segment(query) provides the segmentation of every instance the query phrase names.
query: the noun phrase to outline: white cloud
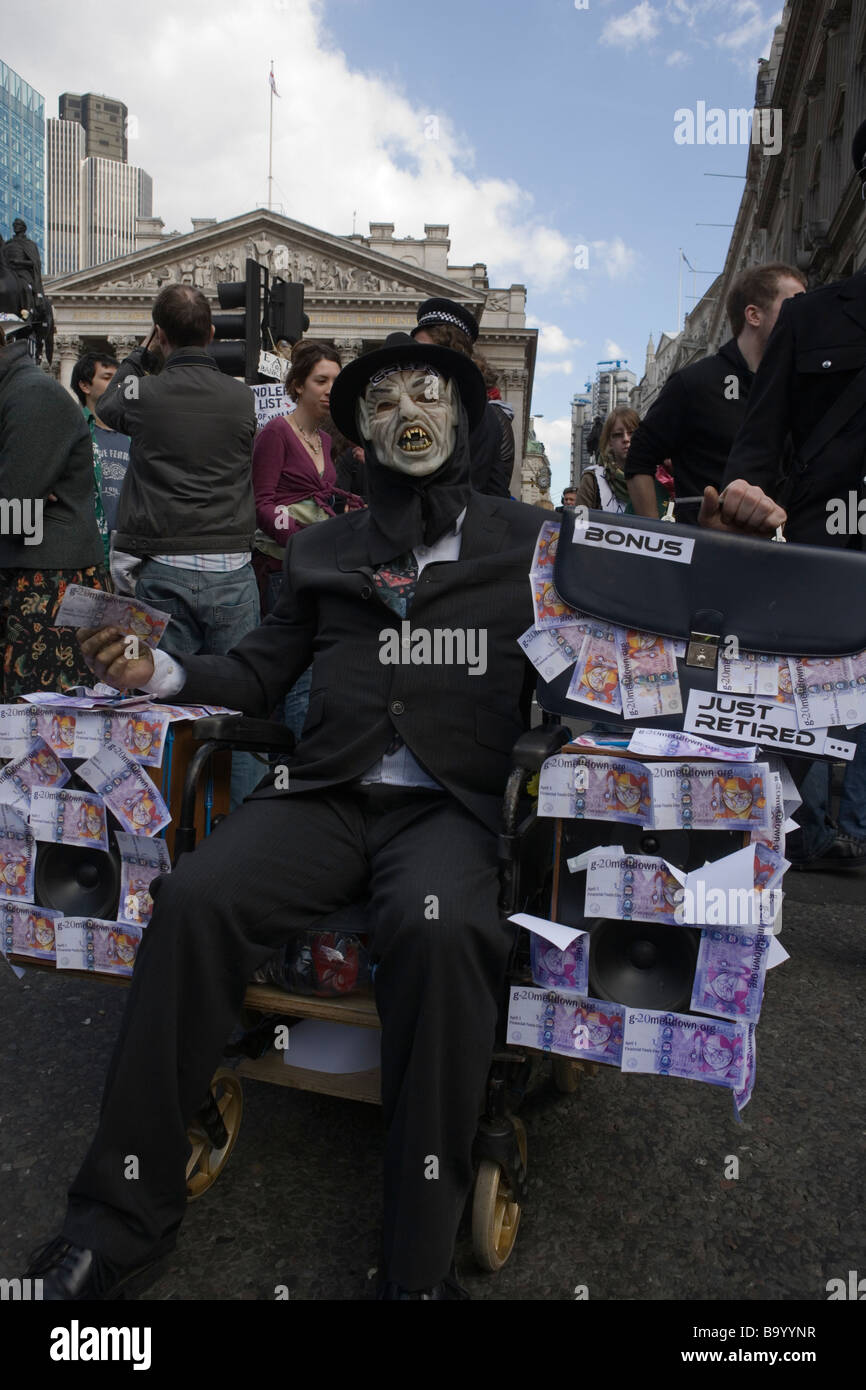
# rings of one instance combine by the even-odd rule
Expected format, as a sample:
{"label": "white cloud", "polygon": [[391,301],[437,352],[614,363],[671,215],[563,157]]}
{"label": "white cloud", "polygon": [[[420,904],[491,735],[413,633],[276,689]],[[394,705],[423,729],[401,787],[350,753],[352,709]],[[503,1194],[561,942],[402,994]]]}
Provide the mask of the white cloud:
{"label": "white cloud", "polygon": [[625,243],[621,237],[616,237],[610,241],[599,240],[591,243],[592,250],[601,261],[604,269],[610,279],[618,280],[627,277],[635,267],[637,260],[637,253]]}
{"label": "white cloud", "polygon": [[538,377],[545,377],[557,374],[562,374],[566,376],[571,376],[573,371],[572,363],[570,359],[558,362],[538,361],[536,365],[535,374]]}
{"label": "white cloud", "polygon": [[570,351],[574,348],[585,346],[584,341],[577,338],[569,338],[558,325],[545,322],[533,316],[527,316],[527,326],[537,328],[539,332],[539,355],[557,356]]}
{"label": "white cloud", "polygon": [[[249,0],[241,7],[228,0],[188,0],[180,10],[156,0],[145,11],[119,11],[100,29],[98,44],[82,45],[76,12],[63,0],[42,0],[37,82],[52,115],[61,90],[105,91],[125,101],[141,135],[130,143],[129,162],[142,165],[154,179],[154,210],[170,229],[190,230],[190,216],[232,217],[267,203],[269,67],[272,56],[279,99],[274,99],[274,203],[290,217],[335,234],[349,234],[356,211],[358,230],[365,232],[369,221],[394,221],[397,236],[423,236],[424,221],[450,224],[452,265],[486,260],[492,284],[525,283],[532,290],[548,289],[574,275],[572,242],[535,213],[532,196],[516,178],[487,177],[476,169],[474,151],[443,110],[425,110],[391,78],[355,69],[323,23],[324,0]],[[4,36],[4,60],[33,81],[35,64],[26,31]]]}
{"label": "white cloud", "polygon": [[606,360],[624,359],[625,355],[624,349],[612,339],[605,339],[605,346]]}
{"label": "white cloud", "polygon": [[601,43],[623,47],[629,49],[640,43],[653,39],[659,32],[658,11],[646,0],[642,1],[623,16],[606,21],[600,37]]}
{"label": "white cloud", "polygon": [[738,8],[741,21],[735,28],[716,36],[716,43],[727,49],[736,50],[747,48],[756,52],[764,47],[768,50],[774,26],[780,16],[766,18],[762,12],[761,7],[749,0]]}
{"label": "white cloud", "polygon": [[563,487],[567,485],[570,466],[571,444],[571,418],[568,416],[554,419],[544,419],[538,422],[536,429],[537,436],[543,441],[554,479],[551,485],[551,496],[557,504]]}
{"label": "white cloud", "polygon": [[674,67],[687,65],[691,60],[688,54],[681,50],[677,49],[669,53],[665,60],[665,65]]}

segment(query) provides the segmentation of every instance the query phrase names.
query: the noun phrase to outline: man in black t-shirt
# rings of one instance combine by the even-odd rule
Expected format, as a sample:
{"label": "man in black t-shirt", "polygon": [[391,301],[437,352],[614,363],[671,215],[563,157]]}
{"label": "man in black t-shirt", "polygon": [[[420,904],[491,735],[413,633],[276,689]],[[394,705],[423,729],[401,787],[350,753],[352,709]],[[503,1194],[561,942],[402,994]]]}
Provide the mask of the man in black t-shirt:
{"label": "man in black t-shirt", "polygon": [[[657,518],[658,510],[654,480],[657,467],[669,458],[677,497],[700,496],[707,485],[720,489],[728,455],[745,415],[750,387],[783,301],[805,290],[805,279],[799,271],[782,263],[772,263],[742,272],[733,282],[726,306],[733,336],[715,353],[672,374],[632,438],[625,470],[631,502],[637,514]],[[698,507],[677,509],[677,520],[696,522]]]}

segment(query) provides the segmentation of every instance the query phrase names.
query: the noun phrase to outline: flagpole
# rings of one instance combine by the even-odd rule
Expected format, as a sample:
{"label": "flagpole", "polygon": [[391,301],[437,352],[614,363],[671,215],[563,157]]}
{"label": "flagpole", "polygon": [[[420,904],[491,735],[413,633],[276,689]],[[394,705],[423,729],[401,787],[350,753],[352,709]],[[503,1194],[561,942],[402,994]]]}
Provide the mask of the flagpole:
{"label": "flagpole", "polygon": [[274,96],[273,83],[273,59],[271,59],[270,101],[269,122],[269,163],[268,186],[268,211],[272,210],[272,159],[273,137],[273,100]]}

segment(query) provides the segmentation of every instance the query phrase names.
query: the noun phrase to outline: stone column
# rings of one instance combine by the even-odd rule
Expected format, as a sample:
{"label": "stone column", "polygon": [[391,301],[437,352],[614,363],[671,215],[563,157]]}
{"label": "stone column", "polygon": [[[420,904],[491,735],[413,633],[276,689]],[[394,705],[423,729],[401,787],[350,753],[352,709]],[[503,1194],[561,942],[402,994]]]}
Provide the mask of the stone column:
{"label": "stone column", "polygon": [[81,338],[63,335],[57,338],[55,344],[55,358],[59,363],[58,375],[62,385],[71,391],[71,380],[73,368],[77,359],[82,355],[84,349]]}
{"label": "stone column", "polygon": [[140,342],[145,335],[143,332],[141,337],[127,334],[125,335],[116,335],[109,339],[113,344],[116,355],[119,361],[123,361]]}
{"label": "stone column", "polygon": [[345,338],[334,338],[334,344],[342,359],[343,366],[346,366],[351,361],[358,357],[363,352],[363,338],[357,338],[347,337]]}
{"label": "stone column", "polygon": [[517,497],[521,496],[521,463],[528,427],[526,392],[528,373],[527,368],[517,368],[504,371],[500,376],[500,385],[504,399],[513,406],[515,414],[512,423],[515,442],[515,458],[511,486],[512,495]]}

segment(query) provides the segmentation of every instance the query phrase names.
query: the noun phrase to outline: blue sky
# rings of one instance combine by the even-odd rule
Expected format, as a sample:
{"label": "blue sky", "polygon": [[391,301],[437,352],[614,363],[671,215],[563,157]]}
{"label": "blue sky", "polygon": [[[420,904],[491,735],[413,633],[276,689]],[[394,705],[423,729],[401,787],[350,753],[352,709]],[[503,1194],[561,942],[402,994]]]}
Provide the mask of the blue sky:
{"label": "blue sky", "polygon": [[[64,0],[38,0],[39,45],[27,33],[4,35],[0,56],[46,97],[46,112],[55,115],[60,91],[101,91],[125,101],[138,129],[128,156],[154,177],[154,210],[170,229],[189,230],[191,216],[231,217],[267,202],[268,65],[273,57],[278,88],[274,144],[275,200],[289,216],[340,235],[375,221],[393,221],[398,235],[422,236],[424,222],[450,223],[452,264],[487,262],[491,284],[526,283],[528,321],[542,328],[533,404],[559,489],[567,472],[570,402],[600,359],[623,355],[640,377],[648,335],[676,327],[678,247],[699,270],[698,296],[723,264],[731,227],[695,225],[734,222],[743,179],[705,176],[744,173],[747,149],[741,144],[681,145],[673,140],[677,108],[752,108],[757,59],[767,55],[781,6],[772,0],[589,0],[584,8],[563,0],[250,0],[187,0],[181,8],[166,0],[113,13],[96,27]],[[575,268],[574,247],[588,246],[588,268]],[[430,140],[430,115],[438,117],[437,139]]]}

